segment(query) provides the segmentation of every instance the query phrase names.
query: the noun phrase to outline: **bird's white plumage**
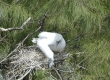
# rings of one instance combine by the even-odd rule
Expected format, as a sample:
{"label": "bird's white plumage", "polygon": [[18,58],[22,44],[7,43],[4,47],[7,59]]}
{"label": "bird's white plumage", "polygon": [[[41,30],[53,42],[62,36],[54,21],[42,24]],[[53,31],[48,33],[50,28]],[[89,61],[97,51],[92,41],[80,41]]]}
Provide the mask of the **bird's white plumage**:
{"label": "bird's white plumage", "polygon": [[52,51],[62,51],[66,45],[66,43],[62,35],[58,33],[46,32],[41,32],[38,36],[38,38],[33,38],[32,42],[34,43],[38,43],[37,44],[40,49],[45,55],[46,57],[50,59],[50,62],[49,67],[53,67],[52,66],[54,63],[54,52]]}

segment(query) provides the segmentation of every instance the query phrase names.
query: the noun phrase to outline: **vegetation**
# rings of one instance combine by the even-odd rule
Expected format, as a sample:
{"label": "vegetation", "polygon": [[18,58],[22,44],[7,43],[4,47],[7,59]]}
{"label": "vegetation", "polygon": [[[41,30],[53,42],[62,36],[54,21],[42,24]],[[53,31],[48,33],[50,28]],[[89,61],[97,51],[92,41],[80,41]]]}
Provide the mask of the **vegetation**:
{"label": "vegetation", "polygon": [[[67,63],[74,63],[74,71],[72,74],[68,74],[69,75],[73,75],[68,79],[71,80],[110,80],[110,49],[110,20],[110,0],[0,0],[0,27],[6,28],[13,27],[20,27],[25,20],[29,17],[33,18],[32,19],[30,23],[26,25],[25,29],[23,30],[15,31],[1,32],[0,30],[0,60],[15,48],[16,44],[23,40],[25,36],[39,27],[38,22],[38,20],[42,19],[43,15],[46,14],[48,15],[45,21],[44,30],[47,31],[57,32],[62,34],[66,40],[67,42],[66,51],[72,54],[71,58],[67,59]],[[40,71],[36,72],[36,75],[32,76],[35,78],[32,80],[49,80],[49,76],[48,76],[46,71]],[[25,41],[25,45],[27,46],[32,45],[31,41],[32,37],[37,37],[37,34],[32,35],[29,39]],[[80,65],[80,67],[77,66]]]}

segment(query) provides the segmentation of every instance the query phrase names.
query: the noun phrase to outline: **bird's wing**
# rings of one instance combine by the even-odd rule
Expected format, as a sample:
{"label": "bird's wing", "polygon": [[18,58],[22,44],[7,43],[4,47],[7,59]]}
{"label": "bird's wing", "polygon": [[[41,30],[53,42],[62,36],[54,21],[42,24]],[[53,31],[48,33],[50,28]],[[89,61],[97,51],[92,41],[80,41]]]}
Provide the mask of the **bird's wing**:
{"label": "bird's wing", "polygon": [[50,34],[49,32],[43,32],[39,33],[38,37],[41,38],[47,38],[51,35]]}
{"label": "bird's wing", "polygon": [[49,67],[51,68],[54,64],[54,53],[53,52],[48,45],[48,43],[47,39],[43,38],[45,39],[40,39],[40,37],[37,41],[37,44],[40,49],[44,54],[46,57],[50,59]]}
{"label": "bird's wing", "polygon": [[41,32],[38,36],[39,38],[44,39],[44,38],[48,40],[48,45],[53,45],[55,43],[55,39],[56,33],[48,32]]}
{"label": "bird's wing", "polygon": [[47,39],[38,39],[37,42],[37,44],[40,49],[44,54],[46,57],[52,60],[54,60],[54,56],[53,58],[54,54],[53,51],[49,48]]}

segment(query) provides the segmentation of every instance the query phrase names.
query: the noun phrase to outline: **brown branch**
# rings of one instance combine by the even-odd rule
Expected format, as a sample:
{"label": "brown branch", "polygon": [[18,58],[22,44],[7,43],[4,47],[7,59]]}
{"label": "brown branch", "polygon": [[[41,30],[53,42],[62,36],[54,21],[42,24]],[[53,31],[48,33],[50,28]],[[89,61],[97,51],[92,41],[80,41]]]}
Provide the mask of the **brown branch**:
{"label": "brown branch", "polygon": [[76,66],[80,69],[86,70],[86,68],[82,66],[78,65]]}
{"label": "brown branch", "polygon": [[64,80],[63,79],[60,74],[55,67],[51,68],[55,71],[58,76],[60,80]]}
{"label": "brown branch", "polygon": [[[43,20],[41,20],[41,24],[42,23],[38,29],[33,32],[29,34],[20,42],[19,42],[17,47],[9,54],[1,61],[0,62],[1,63],[4,61],[11,55],[20,47],[21,47],[26,39],[35,33],[39,30],[40,30],[43,25],[44,21],[46,17],[46,14]],[[31,18],[30,16],[22,25],[19,29],[23,29],[26,24],[28,23]],[[2,28],[2,30],[0,27],[0,30],[7,31],[12,30],[14,29],[8,29],[10,28],[6,29]]]}
{"label": "brown branch", "polygon": [[30,21],[31,17],[29,17],[22,25],[20,28],[23,29],[26,24]]}
{"label": "brown branch", "polygon": [[22,40],[21,44],[23,45],[24,41],[29,37],[35,33],[39,30],[41,29],[41,25],[38,29],[33,32],[29,34]]}
{"label": "brown branch", "polygon": [[[45,14],[43,19],[38,21],[40,25],[40,27],[32,33],[28,34],[24,39],[22,42],[22,45],[26,39],[30,36],[37,32],[38,30],[42,31],[44,26],[44,22],[47,17],[47,14]],[[21,27],[23,28],[23,24]],[[25,24],[25,23],[26,22],[22,23]]]}
{"label": "brown branch", "polygon": [[29,17],[22,25],[19,29],[19,27],[11,28],[7,28],[7,29],[0,27],[0,31],[5,31],[3,32],[14,30],[23,30],[24,26],[30,21],[31,17]]}
{"label": "brown branch", "polygon": [[18,79],[16,80],[22,80],[25,76],[26,78],[27,74],[29,74],[32,70],[33,68],[34,70],[35,66],[30,69],[22,76]]}
{"label": "brown branch", "polygon": [[17,44],[19,45],[9,54],[2,60],[1,59],[0,64],[4,61],[11,55],[21,46],[21,44]]}
{"label": "brown branch", "polygon": [[7,29],[0,27],[0,30],[6,32],[6,31],[17,30],[22,30],[22,28],[7,28]]}
{"label": "brown branch", "polygon": [[22,46],[25,40],[30,36],[36,32],[42,27],[40,26],[39,28],[32,33],[28,34],[19,44],[18,42],[18,45],[11,53],[6,56],[8,57],[5,57],[1,62],[0,60],[0,64],[4,61],[11,55],[21,46]]}
{"label": "brown branch", "polygon": [[6,34],[3,38],[1,36],[0,38],[0,42],[4,41],[7,36]]}
{"label": "brown branch", "polygon": [[[22,44],[24,40],[23,41],[19,43],[17,47],[9,54],[1,61],[0,60],[0,64],[4,61],[17,50]],[[30,16],[22,25],[19,29],[23,29],[23,28],[28,22],[31,18]],[[16,28],[11,28],[5,29],[0,27],[0,30],[3,31],[16,30],[18,28],[14,29]]]}
{"label": "brown branch", "polygon": [[38,23],[39,23],[41,27],[40,31],[43,31],[44,29],[44,24],[46,17],[47,19],[47,14],[44,14],[44,15],[43,19],[39,20]]}

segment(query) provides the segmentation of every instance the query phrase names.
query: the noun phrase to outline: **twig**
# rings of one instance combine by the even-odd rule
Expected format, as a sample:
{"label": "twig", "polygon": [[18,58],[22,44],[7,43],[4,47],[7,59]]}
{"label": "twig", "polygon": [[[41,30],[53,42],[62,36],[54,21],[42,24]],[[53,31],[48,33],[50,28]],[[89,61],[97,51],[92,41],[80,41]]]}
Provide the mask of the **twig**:
{"label": "twig", "polygon": [[13,54],[13,52],[15,52],[19,47],[23,45],[24,41],[30,36],[36,32],[42,27],[40,26],[39,28],[32,33],[31,33],[25,37],[22,41],[23,42],[20,42],[16,48],[9,54],[8,55],[8,56],[1,61],[0,62],[1,63],[6,60],[9,56]]}
{"label": "twig", "polygon": [[23,45],[24,41],[29,37],[35,33],[39,30],[41,29],[41,25],[38,29],[33,32],[29,34],[22,40],[21,44]]}
{"label": "twig", "polygon": [[47,19],[47,14],[44,14],[44,15],[43,19],[39,20],[38,23],[39,23],[41,27],[40,31],[43,31],[44,29],[44,24],[46,17]]}
{"label": "twig", "polygon": [[4,61],[11,55],[14,53],[12,52],[14,52],[21,46],[20,42],[17,47],[9,54],[1,61],[0,60],[0,64]]}
{"label": "twig", "polygon": [[31,17],[29,17],[22,25],[20,28],[23,29],[26,24],[30,21]]}
{"label": "twig", "polygon": [[52,79],[53,80],[59,80],[57,78],[53,76],[51,72],[49,72]]}
{"label": "twig", "polygon": [[[13,54],[13,52],[15,52],[21,45],[25,40],[23,40],[23,41],[19,43],[17,47],[9,54],[6,56],[8,57],[6,57],[1,61],[0,62],[1,63],[6,60],[9,56]],[[29,17],[22,25],[20,28],[23,28],[24,24],[25,26],[26,24],[31,18]],[[8,29],[7,28],[7,30],[8,30]]]}
{"label": "twig", "polygon": [[57,70],[58,71],[66,73],[70,73],[74,72],[74,68],[71,70],[66,71],[56,68]]}
{"label": "twig", "polygon": [[30,70],[26,72],[21,78],[20,78],[16,80],[21,80],[28,74],[29,74],[34,67],[32,69],[28,69]]}
{"label": "twig", "polygon": [[60,80],[64,80],[63,79],[55,67],[53,67],[53,69],[56,73],[60,79]]}
{"label": "twig", "polygon": [[5,31],[3,32],[14,30],[23,30],[24,26],[30,21],[31,17],[29,17],[22,25],[19,29],[19,27],[11,28],[7,28],[7,29],[0,27],[0,31]]}
{"label": "twig", "polygon": [[78,65],[76,66],[80,69],[86,70],[86,68],[82,66]]}
{"label": "twig", "polygon": [[3,41],[4,41],[4,40],[7,36],[7,35],[2,38],[0,37],[1,38],[0,41],[0,42]]}
{"label": "twig", "polygon": [[20,28],[7,28],[7,29],[0,27],[0,30],[6,32],[6,31],[15,30],[23,30]]}

